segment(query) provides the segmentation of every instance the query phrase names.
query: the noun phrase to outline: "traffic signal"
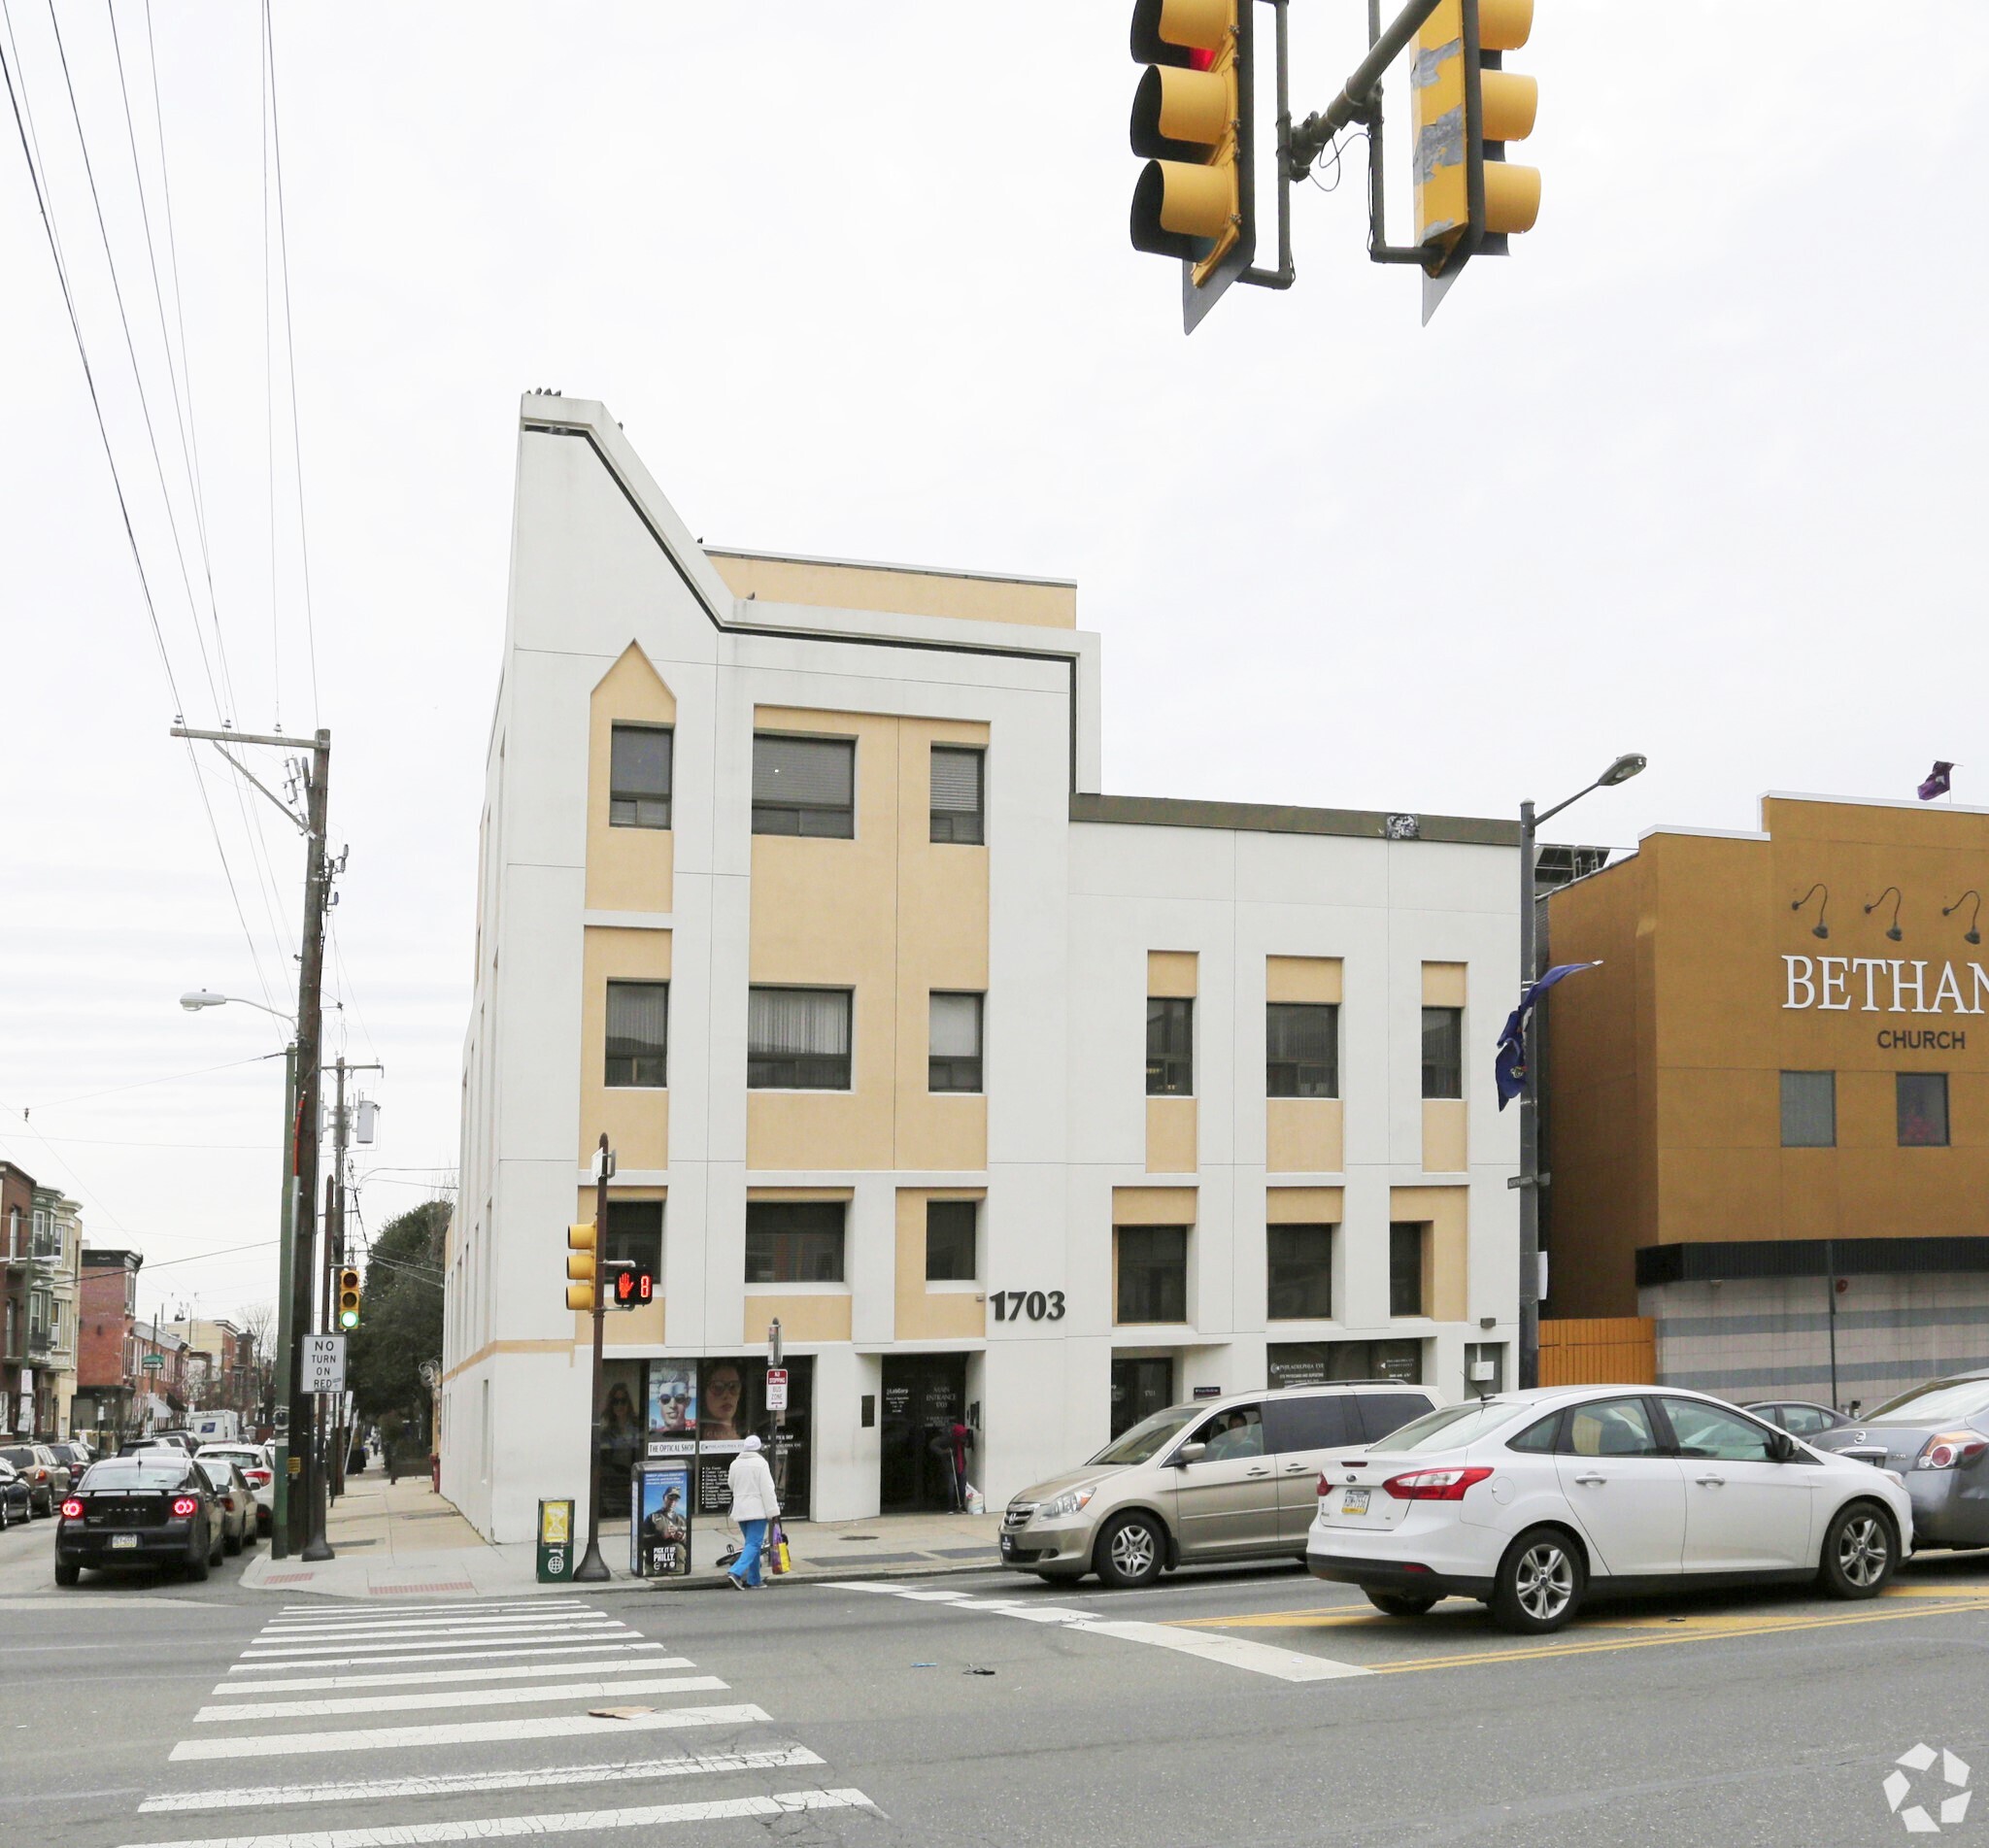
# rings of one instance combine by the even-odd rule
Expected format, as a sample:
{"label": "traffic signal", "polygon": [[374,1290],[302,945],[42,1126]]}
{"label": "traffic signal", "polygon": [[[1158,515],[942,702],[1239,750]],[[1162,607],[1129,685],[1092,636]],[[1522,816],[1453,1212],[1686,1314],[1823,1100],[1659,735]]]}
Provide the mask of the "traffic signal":
{"label": "traffic signal", "polygon": [[1148,65],[1137,85],[1130,118],[1130,148],[1146,161],[1135,186],[1130,213],[1130,242],[1137,251],[1182,259],[1184,324],[1190,331],[1232,281],[1250,266],[1256,250],[1252,171],[1252,8],[1256,0],[1135,0],[1129,45],[1134,59]]}
{"label": "traffic signal", "polygon": [[355,1267],[347,1266],[340,1270],[338,1279],[337,1325],[341,1330],[350,1330],[357,1327],[360,1319],[360,1273]]}
{"label": "traffic signal", "polygon": [[638,1262],[626,1262],[617,1267],[612,1286],[613,1301],[618,1308],[632,1309],[647,1305],[655,1299],[655,1276],[649,1265]]}
{"label": "traffic signal", "polygon": [[565,1291],[567,1308],[590,1313],[595,1308],[598,1260],[595,1226],[591,1224],[570,1225],[567,1235],[569,1252],[566,1261],[566,1274],[569,1280]]}
{"label": "traffic signal", "polygon": [[1504,144],[1532,133],[1537,107],[1536,80],[1502,70],[1502,53],[1525,45],[1533,28],[1533,0],[1440,0],[1419,30],[1411,82],[1415,135],[1415,208],[1418,242],[1439,259],[1429,274],[1440,278],[1461,268],[1474,253],[1505,254],[1508,235],[1533,229],[1539,207],[1540,176],[1536,169],[1505,162]]}

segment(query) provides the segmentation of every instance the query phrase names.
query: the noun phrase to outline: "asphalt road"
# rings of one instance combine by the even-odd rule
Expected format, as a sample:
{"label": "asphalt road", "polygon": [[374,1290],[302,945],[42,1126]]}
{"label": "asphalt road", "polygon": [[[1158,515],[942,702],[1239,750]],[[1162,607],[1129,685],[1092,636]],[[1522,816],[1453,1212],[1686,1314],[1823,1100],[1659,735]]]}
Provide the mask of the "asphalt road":
{"label": "asphalt road", "polygon": [[[1544,1643],[1502,1637],[1470,1603],[1398,1622],[1292,1569],[1179,1575],[1143,1594],[1054,1591],[994,1572],[856,1587],[799,1583],[754,1595],[614,1588],[523,1601],[341,1604],[241,1593],[233,1561],[203,1587],[87,1579],[77,1592],[46,1591],[50,1526],[0,1536],[0,1839],[90,1848],[227,1842],[257,1848],[371,1848],[556,1834],[590,1844],[981,1844],[1147,1848],[1151,1844],[1798,1844],[1848,1848],[1908,1837],[1883,1788],[1896,1760],[1922,1742],[1989,1767],[1989,1556],[1929,1556],[1874,1604],[1843,1605],[1786,1592],[1605,1608]],[[1938,1760],[1901,1805],[1954,1795]],[[1971,1814],[1942,1836],[1989,1839],[1989,1815]]]}

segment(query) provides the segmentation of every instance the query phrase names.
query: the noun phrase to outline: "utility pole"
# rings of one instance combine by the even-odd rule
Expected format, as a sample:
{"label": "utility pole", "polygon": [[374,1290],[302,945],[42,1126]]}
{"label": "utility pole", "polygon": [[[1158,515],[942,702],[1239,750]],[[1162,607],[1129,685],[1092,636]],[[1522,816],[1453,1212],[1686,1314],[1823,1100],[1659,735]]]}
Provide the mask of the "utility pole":
{"label": "utility pole", "polygon": [[271,1558],[284,1561],[290,1554],[290,1479],[287,1462],[293,1453],[289,1420],[290,1407],[283,1382],[294,1346],[292,1279],[296,1214],[295,1148],[298,1120],[298,1051],[294,1038],[286,1051],[284,1169],[280,1220],[280,1270],[275,1352],[272,1356],[267,1394],[275,1445]]}
{"label": "utility pole", "polygon": [[[380,1063],[349,1064],[342,1054],[329,1069],[335,1073],[335,1098],[333,1124],[334,1163],[327,1185],[327,1229],[323,1286],[322,1326],[327,1329],[337,1328],[336,1300],[336,1277],[346,1262],[347,1184],[346,1180],[347,1151],[350,1138],[345,1081],[349,1072],[369,1071],[385,1073]],[[346,1429],[342,1415],[329,1419],[327,1498],[343,1493]],[[344,1394],[339,1394],[339,1407],[343,1407]]]}
{"label": "utility pole", "polygon": [[595,1159],[596,1206],[591,1328],[590,1500],[588,1543],[583,1560],[572,1574],[575,1582],[606,1582],[611,1576],[599,1550],[604,1419],[602,1385],[606,1278],[604,1244],[607,1226],[608,1184],[616,1166],[606,1132],[601,1132]]}

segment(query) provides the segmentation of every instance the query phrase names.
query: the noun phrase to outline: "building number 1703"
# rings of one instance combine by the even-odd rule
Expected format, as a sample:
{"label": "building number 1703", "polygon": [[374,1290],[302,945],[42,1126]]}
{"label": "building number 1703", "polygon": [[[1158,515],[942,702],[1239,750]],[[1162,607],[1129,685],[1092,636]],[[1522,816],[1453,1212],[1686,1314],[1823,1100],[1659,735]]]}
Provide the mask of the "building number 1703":
{"label": "building number 1703", "polygon": [[1039,1291],[1027,1292],[1017,1291],[992,1293],[990,1297],[996,1321],[1058,1321],[1065,1314],[1065,1294],[1061,1289],[1046,1292]]}

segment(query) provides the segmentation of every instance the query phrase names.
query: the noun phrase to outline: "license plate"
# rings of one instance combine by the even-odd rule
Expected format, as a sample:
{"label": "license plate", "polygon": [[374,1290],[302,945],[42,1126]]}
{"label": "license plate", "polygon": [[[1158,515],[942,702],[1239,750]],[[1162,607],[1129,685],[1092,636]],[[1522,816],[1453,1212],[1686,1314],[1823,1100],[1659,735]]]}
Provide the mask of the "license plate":
{"label": "license plate", "polygon": [[111,1536],[111,1546],[113,1550],[136,1549],[139,1543],[139,1536],[134,1533],[118,1533]]}
{"label": "license plate", "polygon": [[1343,1516],[1365,1516],[1368,1510],[1371,1491],[1365,1488],[1353,1488],[1344,1491],[1340,1511]]}
{"label": "license plate", "polygon": [[1014,1549],[1014,1540],[1012,1536],[1004,1534],[1000,1538],[1000,1551],[1003,1556],[1011,1554]]}

